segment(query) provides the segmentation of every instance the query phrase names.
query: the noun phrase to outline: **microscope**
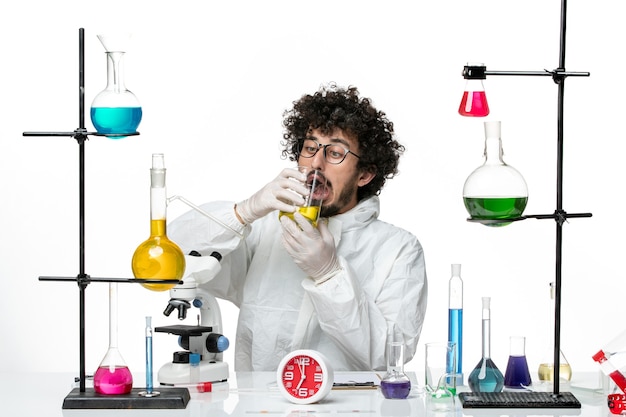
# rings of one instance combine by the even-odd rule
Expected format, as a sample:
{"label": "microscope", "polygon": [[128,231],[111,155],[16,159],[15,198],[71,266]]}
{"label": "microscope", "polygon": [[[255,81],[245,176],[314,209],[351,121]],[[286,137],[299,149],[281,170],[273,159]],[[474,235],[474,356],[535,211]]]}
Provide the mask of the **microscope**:
{"label": "microscope", "polygon": [[222,328],[222,320],[219,305],[216,298],[198,286],[213,279],[221,269],[220,261],[222,257],[218,252],[213,252],[210,256],[202,257],[198,252],[192,251],[189,258],[188,270],[197,271],[184,278],[183,283],[170,289],[170,299],[163,313],[166,317],[176,310],[179,320],[185,320],[188,310],[192,305],[200,309],[200,321],[198,325],[176,325],[155,327],[155,332],[160,332],[179,335],[179,345],[185,350],[174,352],[172,362],[163,365],[158,372],[158,380],[161,385],[172,385],[202,382],[216,382],[227,381],[229,374],[228,364],[223,361],[223,353],[229,346],[229,340],[221,334]]}

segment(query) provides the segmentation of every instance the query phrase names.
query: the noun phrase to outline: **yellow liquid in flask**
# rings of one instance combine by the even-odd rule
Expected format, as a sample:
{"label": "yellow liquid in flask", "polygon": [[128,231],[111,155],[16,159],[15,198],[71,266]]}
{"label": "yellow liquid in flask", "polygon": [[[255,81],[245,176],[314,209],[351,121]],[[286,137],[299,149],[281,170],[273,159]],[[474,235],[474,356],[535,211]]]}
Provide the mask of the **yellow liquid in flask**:
{"label": "yellow liquid in flask", "polygon": [[[319,216],[320,208],[315,206],[311,206],[307,207],[299,207],[298,212],[302,214],[314,227],[317,227],[317,223]],[[281,210],[279,213],[279,218],[284,215],[295,221],[294,217],[294,213],[282,212]]]}
{"label": "yellow liquid in flask", "polygon": [[182,251],[177,244],[170,240],[166,234],[166,219],[161,219],[157,220],[151,220],[151,236],[137,247],[132,258],[132,270],[135,278],[144,279],[160,279],[177,281],[172,284],[154,284],[142,283],[141,285],[150,290],[155,291],[165,291],[174,287],[183,276],[185,269],[185,259]]}

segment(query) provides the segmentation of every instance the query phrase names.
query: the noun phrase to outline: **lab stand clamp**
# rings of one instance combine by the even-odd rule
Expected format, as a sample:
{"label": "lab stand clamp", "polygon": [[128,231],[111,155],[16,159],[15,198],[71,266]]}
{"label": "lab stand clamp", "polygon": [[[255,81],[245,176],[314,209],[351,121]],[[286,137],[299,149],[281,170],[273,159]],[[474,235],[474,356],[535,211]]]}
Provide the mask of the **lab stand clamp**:
{"label": "lab stand clamp", "polygon": [[[117,278],[93,277],[86,273],[85,262],[85,144],[90,136],[105,136],[113,139],[129,136],[139,135],[139,132],[131,131],[117,134],[109,132],[105,133],[89,132],[85,127],[84,48],[84,28],[79,28],[79,127],[73,131],[63,132],[48,131],[42,132],[23,132],[23,136],[30,137],[70,137],[75,139],[79,146],[79,274],[74,277],[48,276],[40,276],[39,281],[56,281],[77,282],[79,291],[79,350],[80,354],[79,363],[80,372],[79,377],[79,387],[72,390],[65,399],[63,403],[63,409],[179,409],[186,408],[190,395],[187,388],[173,387],[159,388],[160,395],[149,397],[139,395],[143,388],[133,388],[129,394],[119,395],[103,395],[96,393],[92,388],[86,389],[85,352],[85,310],[86,306],[85,293],[87,286],[93,282],[105,283],[180,284],[184,282],[160,279]],[[107,50],[107,46],[104,41],[100,39]],[[124,110],[131,109],[127,106]]]}

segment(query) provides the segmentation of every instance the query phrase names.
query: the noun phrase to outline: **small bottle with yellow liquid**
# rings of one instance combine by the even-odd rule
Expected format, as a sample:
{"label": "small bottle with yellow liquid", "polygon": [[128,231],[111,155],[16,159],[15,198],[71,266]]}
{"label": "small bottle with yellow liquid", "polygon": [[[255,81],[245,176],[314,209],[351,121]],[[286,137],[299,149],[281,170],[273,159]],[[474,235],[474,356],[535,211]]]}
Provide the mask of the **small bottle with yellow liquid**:
{"label": "small bottle with yellow liquid", "polygon": [[[554,349],[550,346],[545,346],[545,351],[546,357],[541,359],[538,369],[538,373],[539,381],[551,385],[554,380]],[[570,381],[572,377],[572,369],[562,350],[559,349],[559,383],[566,383]],[[549,313],[553,311],[554,307],[555,287],[555,283],[551,281],[549,285],[550,291],[550,300],[551,300]],[[551,315],[547,314],[550,320],[546,321],[551,322]],[[547,336],[545,339],[550,340]]]}
{"label": "small bottle with yellow liquid", "polygon": [[[305,201],[303,205],[298,207],[297,212],[301,213],[315,228],[317,225],[323,200],[328,196],[328,190],[326,186],[326,181],[319,171],[308,167],[300,166],[297,169],[306,174],[307,177],[305,185],[309,190],[310,194],[305,197]],[[279,211],[279,217],[286,216],[293,220],[294,220],[294,213]]]}
{"label": "small bottle with yellow liquid", "polygon": [[174,287],[183,276],[185,269],[185,259],[182,251],[177,244],[168,238],[166,232],[166,219],[167,199],[165,182],[166,174],[163,154],[152,154],[150,201],[150,237],[138,246],[132,257],[132,269],[135,279],[155,279],[176,281],[172,284],[164,283],[141,283],[145,288],[155,291],[165,291]]}

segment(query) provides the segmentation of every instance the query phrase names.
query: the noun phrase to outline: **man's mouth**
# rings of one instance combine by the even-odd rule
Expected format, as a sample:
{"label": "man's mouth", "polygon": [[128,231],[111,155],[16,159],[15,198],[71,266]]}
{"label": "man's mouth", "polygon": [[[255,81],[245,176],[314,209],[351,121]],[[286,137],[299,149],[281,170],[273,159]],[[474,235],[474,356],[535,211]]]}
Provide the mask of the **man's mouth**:
{"label": "man's mouth", "polygon": [[313,191],[312,198],[318,200],[326,200],[330,195],[331,185],[323,175],[311,173],[307,179],[307,184],[313,187]]}

